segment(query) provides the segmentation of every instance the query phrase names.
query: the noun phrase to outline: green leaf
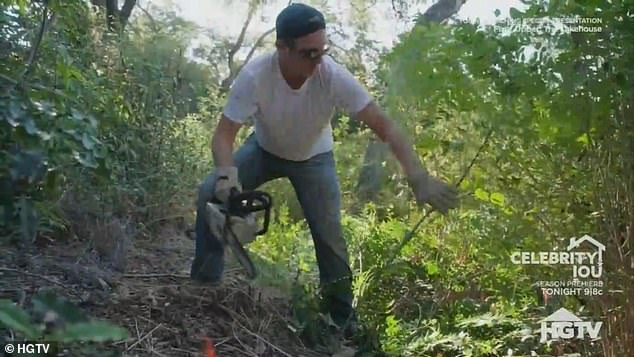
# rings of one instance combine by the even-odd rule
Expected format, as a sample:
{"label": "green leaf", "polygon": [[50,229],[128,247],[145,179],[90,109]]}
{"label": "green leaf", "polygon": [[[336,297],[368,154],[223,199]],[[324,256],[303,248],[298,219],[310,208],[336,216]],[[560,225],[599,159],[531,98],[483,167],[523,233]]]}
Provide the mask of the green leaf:
{"label": "green leaf", "polygon": [[509,11],[510,17],[516,19],[514,18],[518,18],[522,16],[522,12],[521,12],[517,9],[513,7],[511,7]]}
{"label": "green leaf", "polygon": [[493,193],[492,193],[490,198],[492,203],[493,203],[499,206],[504,206],[504,202],[505,198],[503,194],[499,192],[495,192]]}
{"label": "green leaf", "polygon": [[52,135],[54,134],[50,133],[40,130],[38,130],[37,135],[44,141],[48,141],[54,136]]}
{"label": "green leaf", "polygon": [[28,151],[19,151],[10,154],[11,163],[9,171],[13,180],[15,181],[24,180],[32,184],[36,183],[44,177],[47,167],[47,163],[41,152],[33,150]]}
{"label": "green leaf", "polygon": [[430,261],[425,264],[427,272],[429,276],[433,276],[437,274],[439,272],[439,268],[435,261]]}
{"label": "green leaf", "polygon": [[53,340],[61,342],[75,342],[79,341],[94,342],[119,341],[128,338],[128,331],[123,328],[106,321],[92,321],[88,322],[81,322],[69,325],[63,330],[56,331],[50,336]]}
{"label": "green leaf", "polygon": [[499,17],[501,13],[499,9],[497,9],[494,11],[495,17]]}
{"label": "green leaf", "polygon": [[477,188],[474,193],[477,198],[484,201],[489,201],[489,193],[486,191],[480,188]]}
{"label": "green leaf", "polygon": [[88,321],[88,320],[76,306],[62,297],[58,296],[53,292],[49,290],[41,291],[33,297],[33,303],[34,311],[42,315],[53,313],[68,323],[76,323]]}
{"label": "green leaf", "polygon": [[36,325],[32,323],[29,315],[20,307],[11,301],[6,299],[0,299],[0,323],[6,327],[23,333],[28,339],[35,339],[39,337],[39,332]]}
{"label": "green leaf", "polygon": [[81,120],[82,122],[85,117],[85,115],[74,108],[71,108],[71,118],[76,121],[80,122]]}
{"label": "green leaf", "polygon": [[90,137],[87,133],[83,133],[82,138],[82,143],[84,147],[88,150],[92,150],[94,147],[95,143],[91,136]]}
{"label": "green leaf", "polygon": [[23,124],[24,127],[27,133],[31,135],[35,135],[38,134],[39,130],[36,125],[34,121],[30,116],[29,118],[27,118]]}
{"label": "green leaf", "polygon": [[17,124],[26,114],[23,107],[22,103],[19,102],[15,100],[14,100],[10,102],[9,107],[9,113],[10,115],[6,118],[9,123],[13,126],[17,126]]}
{"label": "green leaf", "polygon": [[27,1],[25,0],[17,0],[18,8],[19,8],[19,12],[21,16],[25,16],[26,14]]}
{"label": "green leaf", "polygon": [[576,142],[582,143],[585,147],[586,146],[589,144],[589,139],[587,133],[584,133],[576,139]]}
{"label": "green leaf", "polygon": [[95,159],[91,152],[87,153],[83,155],[78,152],[73,152],[73,156],[82,166],[92,168],[97,168],[98,164]]}

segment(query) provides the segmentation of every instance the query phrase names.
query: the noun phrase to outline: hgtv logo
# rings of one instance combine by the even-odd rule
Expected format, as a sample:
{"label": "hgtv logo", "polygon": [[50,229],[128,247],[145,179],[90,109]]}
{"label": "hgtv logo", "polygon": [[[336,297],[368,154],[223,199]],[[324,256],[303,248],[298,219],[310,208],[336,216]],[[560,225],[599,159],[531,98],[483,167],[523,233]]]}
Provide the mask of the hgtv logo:
{"label": "hgtv logo", "polygon": [[540,342],[544,344],[548,339],[549,334],[552,340],[563,339],[570,339],[575,338],[584,339],[586,334],[593,339],[598,338],[602,324],[602,322],[591,322],[583,321],[572,313],[564,308],[561,308],[554,313],[541,321],[541,337]]}

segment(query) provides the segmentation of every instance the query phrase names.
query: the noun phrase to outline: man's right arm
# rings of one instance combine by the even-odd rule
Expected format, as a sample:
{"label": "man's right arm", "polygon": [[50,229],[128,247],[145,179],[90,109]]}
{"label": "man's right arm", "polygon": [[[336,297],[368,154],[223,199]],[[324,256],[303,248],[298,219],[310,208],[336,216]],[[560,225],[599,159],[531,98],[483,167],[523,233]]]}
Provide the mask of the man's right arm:
{"label": "man's right arm", "polygon": [[213,134],[211,147],[217,179],[215,187],[215,196],[220,200],[225,202],[233,187],[241,191],[238,169],[235,165],[233,158],[233,152],[236,135],[239,130],[257,110],[254,81],[252,76],[248,72],[243,70],[238,75],[232,84],[229,94],[227,103],[225,105],[218,124]]}
{"label": "man's right arm", "polygon": [[257,109],[254,78],[247,70],[243,69],[237,75],[230,88],[227,102],[224,107],[217,127],[213,135],[211,148],[215,167],[230,167],[234,165],[233,160],[233,147],[237,133],[242,126],[246,124],[250,117],[255,113]]}
{"label": "man's right arm", "polygon": [[233,151],[235,140],[237,133],[243,124],[238,123],[229,119],[222,113],[220,120],[212,138],[211,149],[215,167],[227,167],[234,166],[233,159]]}

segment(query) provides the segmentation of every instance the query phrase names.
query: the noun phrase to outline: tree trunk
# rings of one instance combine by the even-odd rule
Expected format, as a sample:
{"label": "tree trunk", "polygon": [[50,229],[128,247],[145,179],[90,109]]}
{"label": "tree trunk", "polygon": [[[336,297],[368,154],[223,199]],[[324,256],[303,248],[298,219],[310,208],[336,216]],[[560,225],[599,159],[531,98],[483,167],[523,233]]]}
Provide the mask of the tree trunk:
{"label": "tree trunk", "polygon": [[108,30],[112,32],[122,31],[125,27],[133,9],[136,4],[137,0],[125,0],[125,1],[121,9],[118,8],[118,0],[90,0],[93,5],[106,8],[106,21]]}
{"label": "tree trunk", "polygon": [[[361,169],[357,184],[357,190],[362,200],[367,200],[374,201],[381,188],[381,183],[386,179],[386,168],[382,163],[387,159],[389,147],[387,144],[375,140],[371,140],[366,149],[363,165]],[[467,0],[440,0],[426,10],[418,20],[416,26],[423,26],[429,22],[442,22],[457,13]]]}

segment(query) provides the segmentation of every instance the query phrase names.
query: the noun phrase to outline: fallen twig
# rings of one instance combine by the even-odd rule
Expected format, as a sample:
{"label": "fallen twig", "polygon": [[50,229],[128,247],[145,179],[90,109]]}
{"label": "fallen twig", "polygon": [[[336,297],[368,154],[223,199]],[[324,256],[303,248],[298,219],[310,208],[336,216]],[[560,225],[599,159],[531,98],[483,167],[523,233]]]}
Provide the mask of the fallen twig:
{"label": "fallen twig", "polygon": [[132,273],[123,274],[124,279],[125,278],[138,278],[142,279],[149,278],[162,278],[166,277],[173,278],[190,278],[190,276],[185,274],[180,274],[160,273],[138,274]]}
{"label": "fallen twig", "polygon": [[231,328],[234,336],[233,335],[234,339],[246,350],[244,352],[251,356],[257,357],[257,354],[254,352],[252,352],[250,346],[245,345],[240,339],[236,333],[234,324],[231,324]]}
{"label": "fallen twig", "polygon": [[[187,279],[191,279],[190,275],[186,274],[161,273],[127,273],[122,275],[125,278],[137,278],[141,279],[152,278],[168,278]],[[230,269],[225,270],[225,274],[241,270],[240,268],[236,268]]]}
{"label": "fallen twig", "polygon": [[126,349],[126,351],[130,351],[133,348],[138,344],[143,341],[148,337],[155,331],[160,327],[162,326],[162,323],[159,323],[158,325],[151,330],[141,338],[134,343]]}
{"label": "fallen twig", "polygon": [[248,333],[253,336],[259,339],[274,349],[278,351],[284,355],[288,357],[292,357],[292,356],[284,351],[280,348],[274,345],[268,341],[266,339],[251,331],[243,325],[237,320],[235,322],[243,329]]}

